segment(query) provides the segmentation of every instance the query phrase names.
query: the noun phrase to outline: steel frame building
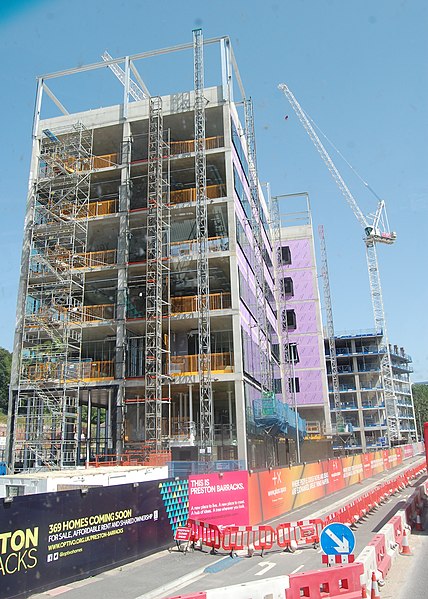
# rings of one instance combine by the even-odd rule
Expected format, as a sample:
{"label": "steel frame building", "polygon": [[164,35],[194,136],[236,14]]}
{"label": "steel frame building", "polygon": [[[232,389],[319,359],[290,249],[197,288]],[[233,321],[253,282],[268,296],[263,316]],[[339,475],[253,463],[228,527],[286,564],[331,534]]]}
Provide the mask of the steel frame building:
{"label": "steel frame building", "polygon": [[[360,452],[379,448],[388,444],[385,399],[381,363],[387,349],[382,343],[383,335],[372,330],[362,332],[337,334],[335,338],[341,409],[344,424],[353,435],[347,435],[335,449]],[[400,444],[417,441],[417,431],[410,378],[412,357],[405,353],[404,348],[390,345],[388,351],[391,357],[392,372],[396,396],[396,408],[398,415]],[[325,346],[332,420],[335,425],[337,411],[334,401],[329,343],[325,341]]]}
{"label": "steel frame building", "polygon": [[[114,60],[104,56],[102,62],[39,77],[33,128],[33,148],[25,225],[9,408],[7,456],[11,470],[73,467],[97,459],[114,462],[159,463],[177,455],[196,460],[237,460],[249,468],[284,464],[296,459],[293,439],[305,433],[305,424],[290,405],[290,380],[279,358],[288,351],[287,328],[277,316],[284,308],[285,296],[276,285],[280,239],[272,233],[279,225],[269,221],[269,198],[265,198],[257,176],[252,103],[246,96],[228,37],[203,40],[201,30],[193,31],[193,42]],[[108,66],[124,86],[121,104],[70,113],[51,88],[56,80],[105,72]],[[194,90],[151,96],[137,69],[138,61],[171,54],[193,51]],[[220,47],[220,85],[204,87],[204,50],[214,45]],[[45,115],[45,100],[50,100],[60,116]],[[241,100],[234,102],[234,86]]]}

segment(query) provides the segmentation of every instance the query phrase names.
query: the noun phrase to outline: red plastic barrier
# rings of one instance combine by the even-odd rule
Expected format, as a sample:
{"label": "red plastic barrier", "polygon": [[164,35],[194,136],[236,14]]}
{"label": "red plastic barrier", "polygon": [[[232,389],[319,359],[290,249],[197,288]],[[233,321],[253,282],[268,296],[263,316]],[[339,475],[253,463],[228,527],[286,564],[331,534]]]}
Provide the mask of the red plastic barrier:
{"label": "red plastic barrier", "polygon": [[377,534],[368,544],[368,546],[373,546],[375,549],[377,568],[382,574],[382,577],[384,580],[391,567],[391,557],[386,550],[386,542],[384,534]]}
{"label": "red plastic barrier", "polygon": [[252,527],[238,526],[226,526],[222,532],[222,546],[224,550],[228,551],[231,555],[235,551],[242,550],[246,547],[248,547],[248,533],[247,529]]}
{"label": "red plastic barrier", "polygon": [[301,520],[296,522],[289,522],[278,525],[276,529],[276,541],[278,546],[283,549],[288,549],[292,548],[292,541],[294,541],[296,545],[307,545],[312,544],[315,548],[318,547],[320,539],[320,534],[326,523],[323,519],[318,518],[316,519]]}
{"label": "red plastic barrier", "polygon": [[315,548],[319,545],[321,532],[324,527],[324,521],[321,519],[309,519],[307,520],[301,520],[297,522],[297,526],[299,529],[299,535],[300,539],[298,544],[313,544]]}
{"label": "red plastic barrier", "polygon": [[400,516],[394,516],[393,518],[389,520],[389,523],[393,525],[394,529],[394,535],[395,541],[398,545],[401,550],[402,539],[403,535],[403,530],[402,521]]}
{"label": "red plastic barrier", "polygon": [[189,519],[186,525],[191,528],[191,534],[190,541],[194,543],[200,541],[204,545],[210,547],[212,553],[221,547],[221,533],[219,529],[216,525],[200,521]]}
{"label": "red plastic barrier", "polygon": [[254,527],[247,527],[247,546],[252,545],[255,551],[261,551],[261,555],[263,555],[264,551],[271,549],[273,545],[276,540],[276,535],[275,531],[271,526],[267,525],[262,525]]}
{"label": "red plastic barrier", "polygon": [[287,522],[289,523],[283,523],[277,526],[276,531],[276,536],[277,544],[280,548],[285,549],[291,549],[291,541],[297,542],[296,535],[296,531],[294,523]]}
{"label": "red plastic barrier", "polygon": [[205,591],[201,592],[200,592],[183,595],[173,596],[175,597],[171,597],[168,599],[205,599],[207,598],[207,594]]}
{"label": "red plastic barrier", "polygon": [[327,569],[318,570],[302,573],[291,574],[289,577],[289,587],[285,592],[286,599],[298,599],[305,598],[316,599],[340,597],[342,599],[357,599],[361,598],[361,586],[360,577],[364,570],[363,564],[356,562],[352,564],[337,566]]}
{"label": "red plastic barrier", "polygon": [[424,435],[425,447],[426,465],[428,468],[428,422],[425,422],[424,425]]}

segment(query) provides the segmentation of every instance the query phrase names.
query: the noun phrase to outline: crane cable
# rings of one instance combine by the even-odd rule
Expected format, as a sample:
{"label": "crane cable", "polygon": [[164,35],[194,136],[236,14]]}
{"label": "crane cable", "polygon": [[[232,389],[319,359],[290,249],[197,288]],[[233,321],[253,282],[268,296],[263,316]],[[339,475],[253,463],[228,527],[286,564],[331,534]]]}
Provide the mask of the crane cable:
{"label": "crane cable", "polygon": [[347,165],[368,190],[375,196],[378,201],[382,201],[380,197],[373,189],[363,178],[358,172],[349,162],[335,145],[328,137],[318,126],[306,111],[302,110],[307,118],[311,123],[318,131]]}

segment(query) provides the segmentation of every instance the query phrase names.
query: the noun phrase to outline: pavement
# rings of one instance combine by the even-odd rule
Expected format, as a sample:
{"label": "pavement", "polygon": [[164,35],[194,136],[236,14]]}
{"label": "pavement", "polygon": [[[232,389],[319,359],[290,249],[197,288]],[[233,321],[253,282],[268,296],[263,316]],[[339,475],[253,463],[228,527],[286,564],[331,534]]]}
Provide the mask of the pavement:
{"label": "pavement", "polygon": [[386,579],[386,583],[381,592],[382,599],[426,599],[428,595],[428,512],[426,509],[423,523],[424,531],[418,532],[413,531],[410,537],[409,544],[412,554],[409,556],[398,555]]}
{"label": "pavement", "polygon": [[[226,552],[210,555],[208,551],[190,551],[184,554],[171,546],[170,551],[164,551],[87,579],[61,586],[39,594],[33,595],[32,599],[62,596],[67,599],[161,599],[175,595],[199,591],[253,580],[321,568],[321,551],[310,546],[300,548],[294,553],[286,553],[278,550],[267,553],[263,559],[258,553],[252,558],[237,557],[231,559]],[[385,479],[392,478],[417,462],[407,461],[399,467],[377,475],[360,483],[288,513],[268,523],[275,526],[282,522],[321,517],[335,510],[340,506],[376,486]],[[359,553],[387,520],[391,518],[397,510],[402,508],[408,496],[412,495],[413,489],[409,487],[382,505],[357,528],[355,555]],[[405,596],[416,599],[428,596],[414,594]],[[384,592],[381,599],[385,599]]]}

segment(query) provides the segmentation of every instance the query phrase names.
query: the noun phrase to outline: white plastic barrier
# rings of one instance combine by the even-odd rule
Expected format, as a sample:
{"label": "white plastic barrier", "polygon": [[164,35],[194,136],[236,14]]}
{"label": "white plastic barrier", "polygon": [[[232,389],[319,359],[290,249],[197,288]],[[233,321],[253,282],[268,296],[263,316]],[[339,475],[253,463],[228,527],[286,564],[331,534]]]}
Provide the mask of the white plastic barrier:
{"label": "white plastic barrier", "polygon": [[380,529],[378,534],[382,534],[385,535],[385,543],[386,551],[393,561],[398,553],[399,547],[395,540],[394,526],[388,522]]}
{"label": "white plastic barrier", "polygon": [[366,588],[370,589],[371,581],[372,577],[372,573],[375,572],[377,581],[378,580],[382,579],[382,574],[377,568],[375,546],[366,546],[363,550],[358,556],[355,561],[363,564],[364,568],[364,572],[361,577],[361,584],[366,586]]}
{"label": "white plastic barrier", "polygon": [[259,580],[231,586],[208,590],[205,591],[206,599],[223,599],[227,598],[240,599],[265,599],[267,596],[270,599],[284,599],[285,595],[285,590],[289,588],[289,576],[282,576]]}
{"label": "white plastic barrier", "polygon": [[408,522],[407,522],[405,510],[398,510],[395,515],[400,517],[402,521],[402,526],[403,528],[407,526],[408,526]]}

